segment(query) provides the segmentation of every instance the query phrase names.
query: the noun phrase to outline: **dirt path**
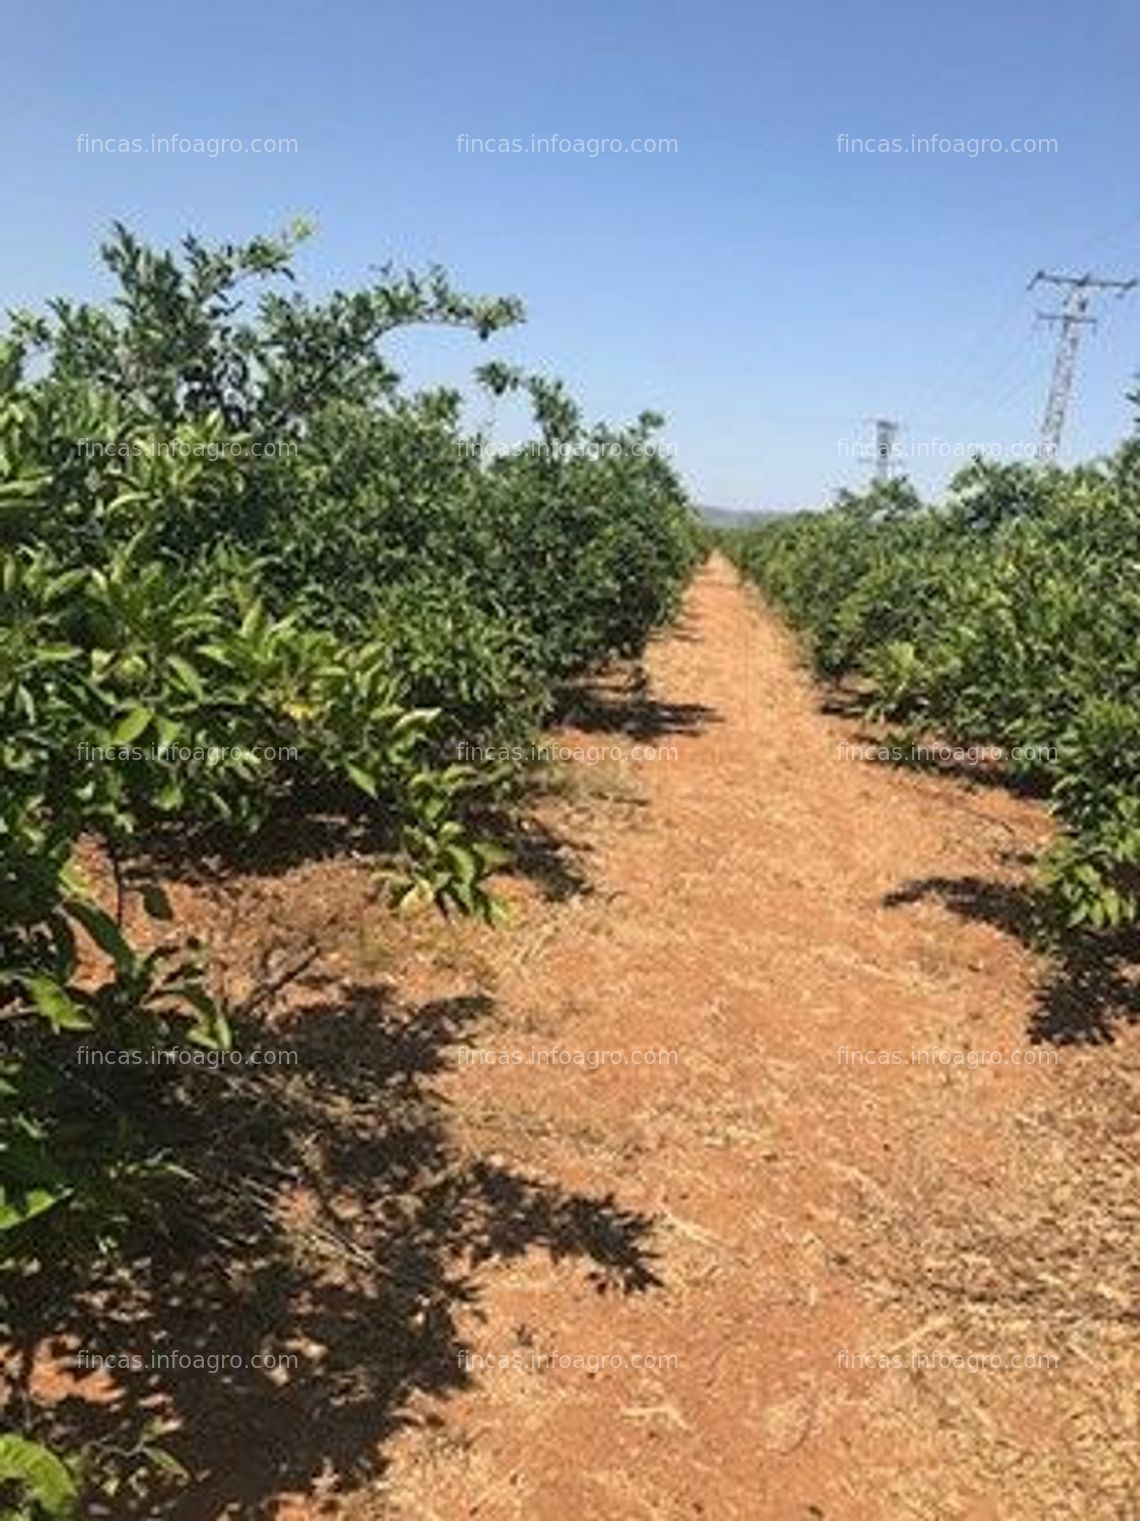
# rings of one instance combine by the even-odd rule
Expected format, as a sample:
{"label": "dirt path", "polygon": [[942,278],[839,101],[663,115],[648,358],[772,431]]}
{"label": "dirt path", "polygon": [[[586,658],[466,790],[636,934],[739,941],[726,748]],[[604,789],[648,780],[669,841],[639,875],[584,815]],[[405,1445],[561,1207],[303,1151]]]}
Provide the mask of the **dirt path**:
{"label": "dirt path", "polygon": [[201,1236],[201,1251],[131,1265],[132,1313],[89,1308],[51,1355],[171,1347],[208,1353],[290,1352],[293,1371],[141,1371],[43,1391],[54,1403],[74,1389],[97,1401],[129,1447],[131,1410],[169,1414],[172,1446],[195,1480],[170,1513],[178,1521],[524,1521],[1135,1521],[1138,1488],[1135,1336],[1137,1035],[1112,1014],[1130,995],[1120,968],[1052,967],[1025,948],[1023,881],[1048,828],[1042,808],[998,790],[857,759],[858,723],[826,712],[788,634],[721,560],[699,574],[679,626],[650,648],[644,685],[615,676],[558,741],[585,754],[561,760],[526,834],[508,928],[393,918],[369,897],[370,866],[335,843],[204,882],[170,884],[178,923],[198,927],[230,996],[271,984],[265,1034],[297,1052],[296,1068],[217,1079],[201,1170],[233,1178],[233,1210]]}
{"label": "dirt path", "polygon": [[[649,699],[622,722],[671,754],[575,768],[554,822],[576,839],[594,889],[551,908],[523,898],[519,924],[498,943],[461,931],[450,955],[479,957],[495,1014],[463,1039],[490,1067],[459,1053],[441,1083],[462,1147],[586,1197],[606,1196],[647,1221],[644,1261],[607,1292],[569,1253],[493,1251],[459,1332],[477,1363],[463,1391],[416,1407],[422,1420],[389,1443],[387,1480],[351,1514],[491,1521],[702,1517],[748,1521],[917,1517],[1125,1517],[1129,1510],[1127,1428],[1136,1411],[1126,1377],[1127,1246],[1120,1252],[1128,1074],[1135,1075],[1135,1041],[1087,1050],[1030,1044],[1042,970],[1010,931],[1025,854],[1047,836],[1041,809],[1000,792],[853,759],[840,748],[860,740],[851,721],[825,715],[787,634],[720,560],[699,575],[681,627],[649,653]],[[939,1358],[1054,1356],[1054,1369],[910,1366],[912,1352]],[[614,742],[617,705],[607,720],[565,742]],[[984,1050],[1004,1061],[970,1068],[951,1053]],[[564,1056],[536,1066],[528,1053],[558,1045]],[[619,1053],[591,1070],[587,1052]]]}

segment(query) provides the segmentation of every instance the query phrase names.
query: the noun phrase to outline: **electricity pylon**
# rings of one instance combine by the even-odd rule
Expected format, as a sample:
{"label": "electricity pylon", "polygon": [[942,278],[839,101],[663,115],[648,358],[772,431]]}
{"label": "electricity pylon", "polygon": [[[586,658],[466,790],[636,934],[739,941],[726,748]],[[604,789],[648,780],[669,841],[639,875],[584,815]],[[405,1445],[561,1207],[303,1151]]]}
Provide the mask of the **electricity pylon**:
{"label": "electricity pylon", "polygon": [[876,482],[885,483],[890,479],[893,465],[894,439],[899,427],[898,421],[880,417],[873,420],[875,428],[874,477]]}
{"label": "electricity pylon", "polygon": [[1060,332],[1047,402],[1042,424],[1039,457],[1044,460],[1056,460],[1071,391],[1080,336],[1084,326],[1096,326],[1097,319],[1087,313],[1092,291],[1102,289],[1115,289],[1120,299],[1137,284],[1137,279],[1115,280],[1098,278],[1089,273],[1079,276],[1068,276],[1039,270],[1028,284],[1030,290],[1042,281],[1067,288],[1064,306],[1060,312],[1037,312],[1039,319],[1060,324]]}

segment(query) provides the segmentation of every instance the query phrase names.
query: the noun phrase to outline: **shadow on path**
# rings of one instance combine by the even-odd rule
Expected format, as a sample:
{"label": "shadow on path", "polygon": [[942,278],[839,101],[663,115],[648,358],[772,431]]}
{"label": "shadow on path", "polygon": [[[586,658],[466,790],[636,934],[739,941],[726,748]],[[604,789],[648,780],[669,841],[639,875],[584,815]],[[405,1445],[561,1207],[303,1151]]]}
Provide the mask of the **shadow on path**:
{"label": "shadow on path", "polygon": [[[1032,1041],[1058,1044],[1109,1044],[1115,1039],[1117,1028],[1140,1020],[1140,934],[1135,930],[1112,933],[1070,933],[1049,947],[1048,967],[1038,987],[1036,1004],[1027,1030]],[[1033,895],[1028,888],[970,877],[931,877],[908,883],[884,897],[884,906],[895,907],[933,897],[962,918],[993,925],[1032,950],[1042,950]]]}
{"label": "shadow on path", "polygon": [[[339,986],[314,978],[306,1002],[274,1031],[275,1050],[296,1064],[222,1070],[94,1069],[102,1103],[147,1135],[162,1134],[168,1155],[187,1171],[166,1193],[158,1231],[153,1218],[123,1268],[94,1282],[41,1286],[37,1275],[8,1292],[0,1332],[8,1348],[9,1408],[22,1406],[37,1437],[65,1450],[93,1442],[127,1474],[149,1423],[159,1417],[174,1428],[160,1442],[191,1475],[187,1486],[122,1492],[104,1508],[87,1506],[85,1516],[206,1521],[222,1512],[249,1521],[273,1516],[275,1497],[290,1492],[340,1494],[383,1473],[380,1444],[409,1417],[409,1400],[419,1392],[441,1397],[468,1384],[456,1316],[479,1303],[479,1265],[535,1252],[579,1261],[600,1292],[643,1292],[659,1284],[646,1243],[651,1220],[622,1209],[615,1197],[572,1193],[488,1159],[461,1155],[449,1138],[447,1105],[430,1084],[494,1007],[482,994],[401,1008],[384,987]],[[45,1345],[53,1349],[51,1404],[30,1399]],[[136,1360],[96,1379],[78,1370],[79,1355]],[[296,1359],[295,1366],[265,1369],[250,1363],[265,1354]]]}

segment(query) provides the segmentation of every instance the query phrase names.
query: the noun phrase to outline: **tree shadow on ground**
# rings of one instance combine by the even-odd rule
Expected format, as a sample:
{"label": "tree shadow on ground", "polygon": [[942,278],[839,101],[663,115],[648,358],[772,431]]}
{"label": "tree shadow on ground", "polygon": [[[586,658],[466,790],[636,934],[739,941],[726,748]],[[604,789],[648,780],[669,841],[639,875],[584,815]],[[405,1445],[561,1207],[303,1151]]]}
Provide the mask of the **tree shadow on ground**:
{"label": "tree shadow on ground", "polygon": [[[190,853],[175,831],[154,830],[134,844],[130,860],[121,866],[126,883],[137,886],[155,881],[178,881],[215,890],[252,876],[282,878],[303,865],[349,858],[380,864],[391,858],[393,831],[388,824],[348,810],[318,814],[285,800],[252,838],[216,830],[203,837],[197,854]],[[515,809],[490,807],[477,809],[472,817],[473,826],[511,851],[510,873],[534,882],[548,902],[561,902],[592,889],[584,861],[589,848],[530,814],[523,816]],[[540,776],[519,791],[519,795],[534,800],[544,795]]]}
{"label": "tree shadow on ground", "polygon": [[936,739],[915,739],[908,735],[860,730],[848,744],[866,751],[867,763],[885,765],[895,769],[957,781],[972,789],[1004,792],[1020,798],[1041,800],[1049,796],[1050,786],[1042,776],[1015,774],[1004,768],[1000,761],[991,758],[971,759],[968,752],[984,749],[980,746],[945,744]]}
{"label": "tree shadow on ground", "polygon": [[[431,1085],[494,1007],[483,994],[402,1008],[386,988],[316,982],[308,1000],[253,1042],[278,1054],[276,1064],[223,1070],[83,1069],[88,1102],[93,1081],[122,1120],[154,1136],[186,1173],[166,1188],[161,1215],[120,1269],[68,1285],[56,1274],[35,1275],[9,1287],[0,1332],[8,1349],[9,1409],[22,1409],[35,1436],[64,1451],[94,1442],[128,1471],[150,1421],[173,1424],[160,1443],[188,1471],[188,1485],[86,1505],[85,1517],[206,1521],[222,1513],[247,1521],[273,1517],[277,1497],[291,1493],[342,1495],[383,1473],[382,1443],[413,1415],[416,1395],[443,1397],[468,1385],[458,1314],[479,1312],[479,1266],[536,1252],[579,1261],[600,1292],[641,1292],[656,1286],[648,1216],[623,1210],[613,1194],[589,1197],[461,1151],[449,1135],[447,1104]],[[138,1359],[107,1374],[80,1372],[80,1355]],[[44,1346],[53,1348],[55,1392],[45,1404],[42,1389]],[[252,1367],[251,1358],[295,1358],[292,1367]]]}
{"label": "tree shadow on ground", "polygon": [[[876,718],[873,707],[878,692],[870,682],[851,676],[825,680],[817,699],[820,713],[861,725],[844,744],[867,751],[865,762],[959,781],[973,788],[1004,791],[1021,798],[1042,799],[1050,794],[1049,780],[1041,774],[1013,771],[988,754],[996,746],[944,741],[939,735],[892,727],[890,721]],[[977,751],[988,752],[979,758]]]}
{"label": "tree shadow on ground", "polygon": [[517,820],[502,838],[513,855],[508,872],[535,883],[547,902],[564,902],[578,896],[588,896],[595,891],[585,863],[592,847],[571,839],[531,813]]}
{"label": "tree shadow on ground", "polygon": [[700,703],[674,703],[661,701],[652,697],[648,677],[643,668],[638,666],[564,688],[557,696],[556,710],[558,722],[584,733],[603,733],[644,743],[674,735],[701,733],[709,724],[722,721],[716,710]]}
{"label": "tree shadow on ground", "polygon": [[[220,827],[202,830],[189,851],[185,827],[156,824],[132,844],[131,859],[122,868],[132,882],[167,880],[217,888],[231,879],[250,876],[281,877],[303,865],[346,858],[380,861],[389,857],[397,831],[394,819],[335,788],[323,794],[285,794],[251,837]],[[560,902],[592,890],[586,864],[589,848],[533,814],[519,812],[518,801],[530,804],[558,791],[557,772],[537,768],[520,778],[507,800],[475,806],[470,820],[483,833],[506,846],[512,854],[511,873],[533,882],[549,902]],[[665,703],[651,698],[644,673],[637,669],[570,685],[559,694],[555,721],[591,735],[609,735],[613,744],[659,742],[672,735],[698,733],[720,717],[706,705]]]}
{"label": "tree shadow on ground", "polygon": [[[174,841],[168,849],[161,839],[149,838],[140,844],[123,868],[124,881],[134,888],[161,881],[178,881],[216,891],[256,876],[283,878],[300,866],[349,857],[378,866],[389,859],[391,838],[344,815],[316,819],[285,814],[269,823],[253,841],[217,837],[198,859],[187,862]],[[547,902],[562,902],[593,890],[586,863],[591,848],[537,816],[514,808],[481,812],[473,819],[476,829],[511,852],[505,873],[533,882]],[[542,799],[546,790],[538,779],[520,791],[519,798],[532,803]]]}
{"label": "tree shadow on ground", "polygon": [[1051,789],[1045,776],[1013,772],[987,753],[997,747],[942,741],[938,736],[920,735],[869,722],[873,693],[839,687],[827,690],[819,702],[820,713],[861,724],[843,743],[848,749],[865,752],[852,758],[865,763],[949,779],[980,790],[999,790],[1020,798],[1044,799]]}
{"label": "tree shadow on ground", "polygon": [[1140,1020],[1140,934],[1134,929],[1115,932],[1069,932],[1044,945],[1040,933],[1040,919],[1031,889],[966,875],[962,877],[932,877],[907,883],[884,897],[884,906],[895,907],[933,898],[963,918],[992,925],[1035,951],[1047,950],[1047,968],[1036,990],[1036,1003],[1027,1029],[1033,1043],[1100,1045],[1113,1043],[1120,1027]]}

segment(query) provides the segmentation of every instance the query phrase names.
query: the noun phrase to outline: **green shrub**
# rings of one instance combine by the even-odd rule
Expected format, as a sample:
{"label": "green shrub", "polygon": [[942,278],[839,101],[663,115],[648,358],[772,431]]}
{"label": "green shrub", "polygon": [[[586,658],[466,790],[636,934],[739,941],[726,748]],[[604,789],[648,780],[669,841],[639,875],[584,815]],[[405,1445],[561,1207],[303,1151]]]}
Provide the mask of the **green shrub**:
{"label": "green shrub", "polygon": [[1136,445],[1128,444],[1110,461],[1067,471],[974,463],[955,478],[946,504],[924,507],[902,482],[845,499],[833,510],[782,520],[727,538],[728,551],[805,633],[818,670],[831,677],[853,674],[870,679],[875,712],[958,743],[1001,746],[1012,774],[1047,789],[1063,835],[1045,863],[1044,879],[1055,906],[1071,926],[1113,927],[1140,917],[1140,492]]}
{"label": "green shrub", "polygon": [[[506,781],[456,762],[462,744],[520,742],[550,713],[558,682],[618,652],[634,653],[673,608],[696,555],[696,529],[673,471],[643,451],[655,418],[620,433],[586,429],[559,385],[492,369],[483,383],[524,386],[533,401],[543,452],[496,460],[461,430],[461,398],[448,390],[406,395],[380,352],[383,337],[410,323],[466,327],[483,340],[523,315],[515,299],[465,297],[435,268],[422,275],[385,270],[371,287],[310,302],[298,289],[290,263],[303,227],[285,237],[210,248],[189,237],[178,254],[149,249],[120,226],[102,252],[118,291],[107,306],[52,302],[46,315],[17,314],[0,346],[0,967],[0,1271],[41,1272],[49,1260],[98,1260],[145,1207],[151,1184],[182,1164],[163,1137],[126,1118],[110,1123],[74,1070],[76,1046],[226,1045],[232,1038],[227,1013],[208,997],[205,967],[167,951],[140,955],[74,872],[77,844],[97,841],[116,863],[155,830],[189,856],[206,829],[254,838],[276,812],[333,800],[366,818],[399,901],[494,915],[487,879],[504,857],[480,829],[489,787]],[[79,979],[83,946],[97,947],[99,974]],[[615,458],[583,452],[590,440],[620,445]]]}

